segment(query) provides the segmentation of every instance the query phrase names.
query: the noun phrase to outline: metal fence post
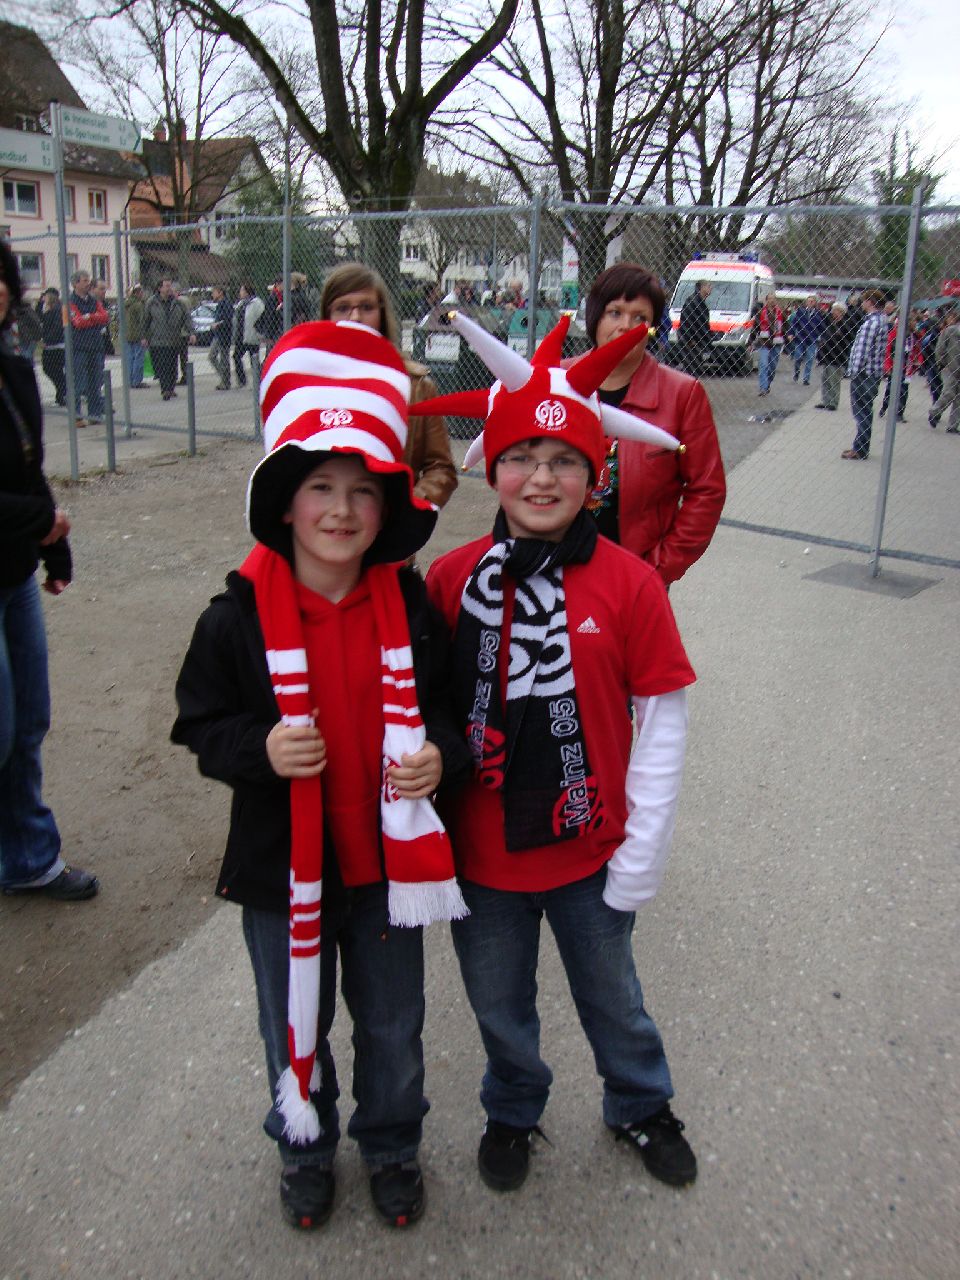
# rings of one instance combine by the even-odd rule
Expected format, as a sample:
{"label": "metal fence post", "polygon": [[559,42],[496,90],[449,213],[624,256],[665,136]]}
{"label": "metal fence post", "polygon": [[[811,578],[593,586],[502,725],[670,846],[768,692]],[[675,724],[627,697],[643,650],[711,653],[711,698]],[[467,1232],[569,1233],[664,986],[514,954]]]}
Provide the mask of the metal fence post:
{"label": "metal fence post", "polygon": [[291,126],[288,112],[287,117],[285,135],[284,172],[284,198],[282,240],[282,265],[283,283],[282,316],[283,331],[286,332],[291,326],[291,284],[292,220],[291,191]]}
{"label": "metal fence post", "polygon": [[69,301],[71,285],[67,251],[65,205],[64,162],[60,102],[51,102],[50,107],[51,125],[54,142],[56,207],[60,264],[61,292],[61,302],[64,324],[66,404],[71,472],[71,477],[75,482],[79,477],[79,457],[76,418],[76,379],[74,357],[73,332]]}
{"label": "metal fence post", "polygon": [[110,370],[104,370],[104,397],[107,467],[109,472],[116,473],[116,450],[114,430],[114,408],[113,399],[112,376]]}
{"label": "metal fence post", "polygon": [[871,556],[870,576],[876,578],[880,571],[879,560],[890,480],[900,389],[903,375],[904,357],[910,301],[912,293],[921,214],[927,181],[924,177],[914,189],[900,298],[900,305],[889,399],[887,425],[882,456],[880,481],[877,495]]}
{"label": "metal fence post", "polygon": [[113,227],[115,258],[115,280],[117,284],[118,324],[118,341],[121,359],[121,378],[123,418],[127,440],[131,435],[130,382],[128,340],[125,305],[125,280],[123,267],[120,221],[114,221]]}
{"label": "metal fence post", "polygon": [[253,397],[253,441],[262,441],[262,425],[259,398],[260,376],[260,356],[258,347],[250,352],[251,364],[251,381]]}
{"label": "metal fence post", "polygon": [[196,455],[196,408],[195,395],[194,364],[192,360],[188,360],[186,368],[186,386],[188,417],[188,454],[192,457]]}
{"label": "metal fence post", "polygon": [[527,356],[528,360],[532,357],[536,344],[537,316],[537,304],[539,297],[541,223],[542,195],[538,192],[534,196],[531,212],[531,233],[527,308],[528,312],[527,335]]}

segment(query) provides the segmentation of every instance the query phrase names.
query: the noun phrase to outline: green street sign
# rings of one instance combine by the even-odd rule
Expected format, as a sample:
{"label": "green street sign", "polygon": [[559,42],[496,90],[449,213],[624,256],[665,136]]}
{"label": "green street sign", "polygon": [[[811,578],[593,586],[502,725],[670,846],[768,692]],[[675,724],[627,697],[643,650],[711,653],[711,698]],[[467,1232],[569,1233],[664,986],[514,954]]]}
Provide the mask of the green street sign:
{"label": "green street sign", "polygon": [[53,140],[45,135],[3,128],[0,132],[0,169],[22,169],[36,171],[54,172],[55,167]]}
{"label": "green street sign", "polygon": [[139,127],[133,122],[117,117],[99,115],[83,110],[61,107],[62,136],[64,141],[78,144],[136,153],[142,152],[142,139]]}

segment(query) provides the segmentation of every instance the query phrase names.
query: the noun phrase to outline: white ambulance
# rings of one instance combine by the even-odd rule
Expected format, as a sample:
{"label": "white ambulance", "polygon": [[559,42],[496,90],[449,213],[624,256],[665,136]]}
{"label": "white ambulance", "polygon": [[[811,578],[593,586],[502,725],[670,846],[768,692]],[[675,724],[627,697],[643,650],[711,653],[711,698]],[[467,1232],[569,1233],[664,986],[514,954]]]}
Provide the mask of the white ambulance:
{"label": "white ambulance", "polygon": [[682,271],[669,306],[671,329],[669,341],[674,350],[677,342],[681,308],[700,280],[710,281],[712,288],[708,301],[712,345],[706,353],[706,364],[713,373],[749,374],[754,363],[749,345],[754,307],[776,286],[771,267],[759,261],[755,252],[730,253],[716,252],[698,255],[687,264]]}

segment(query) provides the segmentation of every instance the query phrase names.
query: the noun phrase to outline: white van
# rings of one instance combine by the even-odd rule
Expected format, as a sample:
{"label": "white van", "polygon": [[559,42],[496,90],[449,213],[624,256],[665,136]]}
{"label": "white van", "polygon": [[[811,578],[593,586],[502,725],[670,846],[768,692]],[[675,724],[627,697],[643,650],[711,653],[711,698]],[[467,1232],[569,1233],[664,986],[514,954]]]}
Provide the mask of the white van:
{"label": "white van", "polygon": [[683,268],[669,306],[671,329],[669,340],[672,346],[677,342],[681,308],[700,280],[710,281],[712,288],[708,301],[712,345],[706,353],[706,364],[715,372],[746,374],[752,372],[753,362],[749,345],[754,307],[776,286],[771,268],[758,260],[755,253],[745,252],[740,254],[717,252],[697,256]]}

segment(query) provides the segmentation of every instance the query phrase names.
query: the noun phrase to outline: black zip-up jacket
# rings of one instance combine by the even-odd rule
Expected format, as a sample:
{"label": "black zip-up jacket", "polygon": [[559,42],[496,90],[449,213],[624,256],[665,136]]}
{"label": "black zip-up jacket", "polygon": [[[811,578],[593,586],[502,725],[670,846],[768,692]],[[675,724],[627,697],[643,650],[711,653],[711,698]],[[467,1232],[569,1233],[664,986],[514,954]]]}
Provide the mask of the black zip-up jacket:
{"label": "black zip-up jacket", "polygon": [[847,366],[857,327],[852,327],[844,316],[837,321],[828,320],[821,333],[818,345],[817,360],[820,365]]}
{"label": "black zip-up jacket", "polygon": [[[290,818],[290,782],[275,775],[267,757],[266,738],[280,718],[266,663],[264,640],[257,615],[253,584],[234,571],[227,577],[227,590],[214,598],[199,620],[175,687],[179,712],[170,739],[196,753],[200,773],[228,784],[233,790],[230,826],[216,893],[225,899],[262,909],[288,912],[291,831]],[[449,711],[446,625],[428,602],[422,579],[412,570],[400,570],[400,583],[408,618],[419,706],[428,739],[442,751],[444,789],[466,779],[471,767],[469,750]],[[325,842],[325,862],[332,850]]]}
{"label": "black zip-up jacket", "polygon": [[[71,555],[68,540],[64,538],[49,546],[40,547],[38,542],[50,532],[54,522],[56,505],[43,473],[42,415],[40,397],[33,368],[29,361],[0,347],[0,375],[6,395],[0,392],[0,588],[20,587],[35,571],[41,558],[50,578],[70,582],[72,575]],[[7,402],[7,395],[11,399],[19,416],[27,442],[21,438],[21,430]]]}

